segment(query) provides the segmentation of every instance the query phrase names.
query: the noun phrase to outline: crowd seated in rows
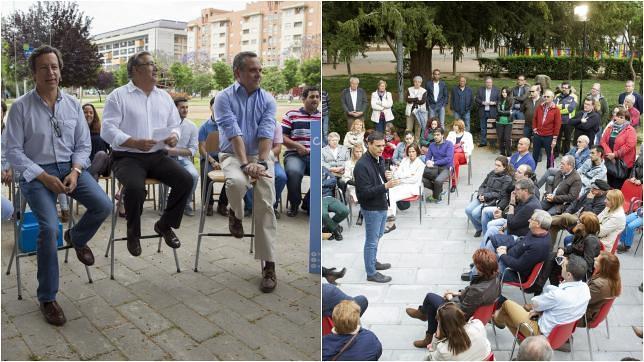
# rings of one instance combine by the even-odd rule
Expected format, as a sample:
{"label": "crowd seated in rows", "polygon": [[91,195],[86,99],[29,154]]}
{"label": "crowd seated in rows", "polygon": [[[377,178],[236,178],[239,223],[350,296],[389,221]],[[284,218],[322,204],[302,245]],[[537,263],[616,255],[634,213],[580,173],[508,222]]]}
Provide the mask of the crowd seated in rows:
{"label": "crowd seated in rows", "polygon": [[532,170],[536,170],[536,164],[531,153],[530,154],[529,150],[531,143],[530,138],[524,137],[520,138],[517,144],[517,151],[511,156],[509,161],[511,165],[515,170],[519,168],[520,165],[525,164],[529,166]]}
{"label": "crowd seated in rows", "polygon": [[[622,291],[620,272],[620,262],[617,256],[607,251],[602,251],[594,260],[594,272],[588,283],[591,298],[588,304],[585,316],[589,324],[592,323],[595,319],[601,307],[608,299],[618,297]],[[586,320],[582,318],[577,326],[582,327],[586,327]]]}
{"label": "crowd seated in rows", "polygon": [[451,141],[444,139],[444,134],[443,129],[439,127],[433,130],[434,140],[429,146],[427,153],[424,154],[424,160],[426,167],[424,171],[422,179],[424,187],[432,190],[432,199],[438,202],[442,202],[443,183],[449,178],[450,169],[453,164],[454,150],[454,146]]}

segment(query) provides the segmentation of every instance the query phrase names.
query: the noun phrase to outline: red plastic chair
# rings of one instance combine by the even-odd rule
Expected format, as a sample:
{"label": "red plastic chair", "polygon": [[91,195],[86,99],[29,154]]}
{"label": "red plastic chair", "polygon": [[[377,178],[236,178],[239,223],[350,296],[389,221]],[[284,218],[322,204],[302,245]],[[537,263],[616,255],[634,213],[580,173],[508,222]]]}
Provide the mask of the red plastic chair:
{"label": "red plastic chair", "polygon": [[489,352],[491,353],[482,361],[495,361],[495,357],[493,352]]}
{"label": "red plastic chair", "polygon": [[324,336],[330,334],[334,326],[333,320],[332,320],[331,316],[323,316],[322,319],[322,335]]}
{"label": "red plastic chair", "polygon": [[[593,360],[592,348],[590,334],[590,330],[595,328],[605,320],[606,320],[606,324],[607,336],[610,340],[609,326],[607,316],[616,298],[607,298],[605,303],[601,307],[599,311],[595,317],[592,322],[589,323],[586,318],[586,315],[584,315],[584,319],[586,323],[586,328],[591,360]],[[578,323],[582,320],[580,319]]]}
{"label": "red plastic chair", "polygon": [[[570,341],[571,354],[572,360],[575,360],[573,345],[573,336],[578,321],[576,320],[565,324],[560,324],[554,327],[548,336],[547,339],[552,349],[556,350],[568,341]],[[526,321],[520,324],[514,339],[512,350],[509,360],[512,360],[517,340],[523,341],[526,337],[520,331],[521,324],[529,329],[532,329]]]}
{"label": "red plastic chair", "polygon": [[[614,242],[610,251],[611,254],[615,254],[621,237],[621,231],[617,236]],[[605,251],[605,247],[603,243],[600,242],[600,251]]]}
{"label": "red plastic chair", "polygon": [[[478,307],[474,312],[471,318],[480,320],[484,326],[488,324],[491,319],[495,309],[496,301],[494,303],[487,305],[483,305]],[[497,351],[499,349],[498,345],[498,341],[496,337],[496,331],[493,323],[492,326],[495,338],[496,347]]]}
{"label": "red plastic chair", "polygon": [[519,278],[519,282],[504,281],[503,284],[508,285],[515,286],[520,288],[523,294],[524,304],[528,304],[526,299],[524,290],[529,288],[533,286],[542,268],[543,268],[544,262],[540,262],[534,266],[532,271],[528,278],[525,282],[521,282],[521,277],[519,273],[510,268],[506,268],[502,276],[502,281],[506,271],[509,270],[515,272]]}
{"label": "red plastic chair", "polygon": [[625,201],[623,206],[626,213],[631,212],[631,206],[635,201],[639,201],[643,200],[642,189],[642,185],[636,185],[628,180],[624,182],[624,183],[621,189]]}
{"label": "red plastic chair", "polygon": [[419,186],[419,195],[412,196],[408,198],[401,200],[402,201],[411,202],[409,203],[418,201],[419,207],[419,218],[420,224],[422,224],[423,208],[422,210],[424,200],[423,185]]}

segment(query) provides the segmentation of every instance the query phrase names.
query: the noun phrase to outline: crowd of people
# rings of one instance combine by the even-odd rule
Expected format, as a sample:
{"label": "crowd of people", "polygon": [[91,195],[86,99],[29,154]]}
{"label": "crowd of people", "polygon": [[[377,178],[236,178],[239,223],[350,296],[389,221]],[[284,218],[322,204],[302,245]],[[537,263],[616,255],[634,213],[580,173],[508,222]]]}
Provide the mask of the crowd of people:
{"label": "crowd of people", "polygon": [[[481,130],[480,146],[486,146],[487,119],[495,119],[499,155],[464,211],[480,244],[467,271],[460,278],[470,284],[461,291],[429,292],[419,308],[407,308],[406,314],[429,324],[424,338],[413,342],[414,346],[428,349],[427,360],[484,360],[492,351],[482,322],[471,318],[479,307],[494,305],[493,323],[500,329],[507,327],[515,336],[518,329],[525,339],[518,356],[552,356],[548,341],[536,337],[548,336],[555,326],[577,321],[580,328],[592,322],[605,302],[621,294],[619,254],[629,251],[638,228],[642,226],[642,204],[631,205],[630,197],[642,198],[642,149],[637,157],[637,130],[642,97],[633,90],[633,81],[626,82],[625,91],[611,111],[596,82],[577,111],[578,97],[568,82],[561,83],[556,93],[543,84],[527,85],[524,75],[517,77],[517,87],[497,89],[489,77],[475,95],[462,76],[448,98],[448,89],[436,69],[423,89],[421,76],[416,76],[406,93],[406,129],[399,137],[391,120],[390,93],[386,92],[386,82],[380,81],[371,99],[373,129],[365,129],[366,94],[355,77],[351,78],[349,87],[342,92],[342,105],[347,121],[344,149],[336,142],[343,137],[335,132],[329,134],[329,152],[346,152],[344,172],[337,181],[344,184],[345,204],[359,205],[359,220],[365,223],[364,263],[367,282],[388,283],[393,279],[382,273],[392,265],[376,258],[379,241],[383,235],[396,229],[395,219],[398,209],[406,209],[405,199],[424,194],[423,188],[431,190],[426,200],[441,203],[446,192],[454,192],[459,178],[458,168],[470,162],[474,147],[469,114],[477,103]],[[351,329],[334,330],[322,340],[324,360],[377,359],[382,349],[380,342],[359,326],[359,316]],[[518,303],[501,295],[501,283],[526,281],[535,269],[541,271],[527,292],[535,295],[529,303]],[[365,296],[333,298],[323,288],[323,306],[334,323],[345,323],[346,315],[334,313],[341,300],[362,300]],[[525,120],[524,133],[513,151],[510,129],[516,120]],[[349,211],[341,201],[334,209],[343,208],[329,224],[336,230]],[[448,103],[456,117],[447,136],[445,130],[445,107]],[[537,176],[536,170],[544,152],[547,161],[544,173]],[[452,189],[443,191],[443,184],[452,177]],[[354,315],[365,312],[355,305]],[[558,348],[564,351],[570,348],[565,345]]]}

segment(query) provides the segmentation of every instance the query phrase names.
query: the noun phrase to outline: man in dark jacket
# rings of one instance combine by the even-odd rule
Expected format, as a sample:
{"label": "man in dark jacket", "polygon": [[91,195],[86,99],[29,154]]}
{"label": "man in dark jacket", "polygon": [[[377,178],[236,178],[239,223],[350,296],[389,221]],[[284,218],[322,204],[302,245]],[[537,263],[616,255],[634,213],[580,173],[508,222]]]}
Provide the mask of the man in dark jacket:
{"label": "man in dark jacket", "polygon": [[450,103],[450,107],[453,113],[455,119],[460,119],[464,121],[466,129],[469,133],[470,129],[470,115],[473,98],[473,93],[471,88],[466,85],[466,79],[464,76],[460,76],[458,86],[452,88]]}
{"label": "man in dark jacket", "polygon": [[[348,207],[334,197],[336,185],[336,178],[326,167],[322,167],[322,205],[323,232],[327,232],[332,234],[331,238],[339,241],[343,239],[342,232],[342,228],[339,224],[348,217],[349,211]],[[331,212],[335,214],[332,218],[330,215]]]}
{"label": "man in dark jacket", "polygon": [[559,135],[555,153],[555,158],[560,154],[565,154],[569,152],[572,143],[572,132],[573,128],[569,125],[569,120],[574,117],[577,104],[571,93],[571,85],[567,82],[563,82],[561,86],[561,93],[555,98],[554,103],[560,111],[561,117],[561,124],[562,124]]}
{"label": "man in dark jacket", "polygon": [[382,274],[376,270],[386,270],[392,266],[388,263],[379,263],[376,258],[378,243],[384,233],[389,202],[387,190],[401,183],[399,179],[394,179],[391,171],[385,171],[385,166],[382,154],[385,145],[384,136],[381,132],[374,132],[367,137],[368,151],[358,161],[354,169],[354,175],[357,198],[364,218],[365,229],[364,260],[367,280],[382,283],[391,282],[391,277]]}
{"label": "man in dark jacket", "polygon": [[486,77],[485,82],[485,86],[479,88],[475,100],[478,107],[478,114],[480,125],[480,138],[479,147],[487,146],[486,133],[487,135],[487,119],[496,119],[497,115],[497,104],[500,97],[500,90],[493,85],[493,81],[491,77]]}
{"label": "man in dark jacket", "polygon": [[425,87],[427,91],[427,99],[428,119],[439,116],[441,128],[445,128],[445,107],[448,101],[448,88],[445,82],[440,79],[440,69],[434,69],[432,75],[432,80],[426,82]]}
{"label": "man in dark jacket", "polygon": [[512,99],[514,99],[513,111],[512,116],[512,120],[526,119],[521,109],[523,102],[528,99],[530,87],[526,82],[525,76],[522,74],[517,75],[517,81],[516,86],[512,88],[510,94]]}
{"label": "man in dark jacket", "polygon": [[524,115],[525,119],[524,132],[524,136],[532,139],[533,127],[532,121],[533,119],[535,110],[541,103],[541,95],[539,91],[539,86],[535,85],[530,87],[528,99],[527,97],[521,104],[521,111]]}
{"label": "man in dark jacket", "polygon": [[582,185],[581,179],[575,168],[575,158],[570,155],[566,155],[561,158],[560,169],[555,173],[554,188],[550,193],[546,193],[542,202],[542,209],[547,211],[552,215],[557,215],[562,213],[567,205],[578,199]]}
{"label": "man in dark jacket", "polygon": [[601,136],[603,128],[609,123],[612,112],[609,108],[608,103],[606,99],[601,93],[601,83],[594,83],[588,96],[593,99],[596,112],[598,106],[599,108],[598,112],[600,115],[600,126],[599,130],[595,135],[595,140],[593,140],[593,144],[599,144],[599,140]]}
{"label": "man in dark jacket", "polygon": [[642,115],[643,105],[643,100],[642,96],[638,93],[634,91],[634,83],[631,79],[625,82],[625,92],[621,93],[618,98],[618,104],[623,105],[626,96],[632,94],[635,98],[634,106]]}
{"label": "man in dark jacket", "polygon": [[351,130],[351,127],[355,119],[364,119],[364,113],[367,108],[368,101],[366,93],[363,89],[358,87],[359,83],[359,79],[356,77],[350,77],[350,87],[342,90],[341,95],[341,104],[347,120],[347,131]]}
{"label": "man in dark jacket", "polygon": [[574,118],[570,119],[569,126],[574,127],[574,139],[577,140],[582,135],[586,135],[589,139],[589,147],[594,146],[595,134],[600,130],[600,114],[594,111],[594,107],[595,101],[590,98],[584,99],[583,107],[583,111],[578,113]]}

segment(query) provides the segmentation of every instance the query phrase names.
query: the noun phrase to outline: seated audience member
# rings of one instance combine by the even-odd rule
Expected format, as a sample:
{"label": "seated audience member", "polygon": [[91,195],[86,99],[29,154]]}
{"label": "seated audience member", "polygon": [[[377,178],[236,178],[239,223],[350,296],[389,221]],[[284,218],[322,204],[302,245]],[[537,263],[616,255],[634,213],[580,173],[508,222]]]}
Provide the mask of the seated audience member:
{"label": "seated audience member", "polygon": [[431,346],[425,360],[434,361],[450,360],[457,361],[485,360],[487,356],[491,353],[491,346],[486,334],[485,327],[480,320],[476,319],[468,320],[465,316],[465,314],[456,304],[450,303],[439,308],[437,314],[438,328]]}
{"label": "seated audience member", "polygon": [[327,268],[323,266],[322,269],[322,277],[325,278],[328,283],[336,285],[335,281],[338,279],[343,278],[346,273],[346,268],[342,268],[342,270],[338,271],[337,272],[335,267],[329,268]]}
{"label": "seated audience member", "polygon": [[454,161],[453,159],[454,174],[452,180],[452,187],[450,192],[455,192],[459,176],[459,170],[461,165],[466,165],[471,154],[474,148],[473,143],[473,138],[470,132],[465,131],[465,124],[463,120],[458,119],[454,121],[453,130],[449,132],[447,139],[454,144]]}
{"label": "seated audience member", "polygon": [[413,196],[420,195],[420,187],[422,187],[422,177],[425,166],[420,157],[420,148],[415,144],[407,146],[406,155],[399,167],[394,171],[394,178],[400,179],[400,184],[388,190],[389,194],[389,202],[388,215],[394,219],[386,224],[385,234],[393,230],[397,227],[394,223],[397,209],[397,202]]}
{"label": "seated audience member", "polygon": [[634,95],[629,95],[624,98],[624,108],[629,112],[630,116],[630,120],[631,124],[633,127],[637,127],[639,125],[640,117],[640,113],[638,109],[634,107],[635,99]]}
{"label": "seated audience member", "polygon": [[404,142],[401,142],[397,145],[392,159],[393,165],[398,166],[406,156],[406,150],[408,146],[414,144],[415,142],[414,134],[410,131],[406,131],[403,138]]}
{"label": "seated audience member", "polygon": [[425,128],[422,134],[420,141],[421,153],[426,154],[428,150],[430,144],[434,142],[434,131],[440,127],[440,122],[439,118],[435,117],[429,120],[428,127]]}
{"label": "seated audience member", "polygon": [[606,193],[610,188],[606,181],[600,180],[596,180],[586,192],[581,197],[570,204],[562,214],[553,216],[553,219],[550,231],[551,235],[552,244],[556,243],[557,235],[563,229],[571,231],[573,227],[577,224],[581,213],[586,211],[591,212],[597,215],[601,213],[605,207]]}
{"label": "seated audience member", "polygon": [[423,173],[422,181],[424,186],[432,191],[433,200],[439,203],[442,201],[443,183],[448,179],[451,167],[453,163],[453,144],[449,141],[444,139],[443,129],[439,127],[434,130],[434,142],[431,143],[424,159],[426,167]]}
{"label": "seated audience member", "polygon": [[512,166],[515,170],[519,168],[520,165],[525,164],[529,166],[532,170],[536,170],[536,164],[531,153],[529,151],[530,146],[531,142],[529,138],[524,137],[518,140],[517,147],[517,151],[511,156],[509,161]]}
{"label": "seated audience member", "polygon": [[482,233],[482,211],[484,207],[491,206],[495,206],[501,201],[512,182],[513,171],[509,165],[507,156],[499,156],[495,158],[494,169],[488,173],[486,177],[479,187],[477,197],[473,199],[465,209],[465,213],[475,227],[476,231],[474,237],[480,237]]}
{"label": "seated audience member", "polygon": [[570,155],[566,155],[561,158],[560,169],[555,173],[554,186],[554,190],[546,193],[542,202],[542,209],[547,211],[552,215],[561,214],[567,206],[579,197],[582,184],[581,179],[578,173],[575,169],[575,158]]}
{"label": "seated audience member", "polygon": [[364,147],[365,132],[364,125],[364,121],[359,118],[354,120],[351,128],[345,135],[343,142],[343,144],[347,149],[352,150],[355,145],[359,144]]}
{"label": "seated audience member", "polygon": [[363,315],[368,307],[368,299],[363,295],[352,297],[346,294],[334,284],[322,283],[322,316],[331,316],[335,307],[342,301],[354,301],[360,308],[360,316]]}
{"label": "seated audience member", "polygon": [[386,125],[384,134],[385,140],[385,147],[383,151],[382,156],[385,161],[385,165],[389,166],[392,165],[394,152],[397,146],[400,142],[400,139],[396,132],[395,126],[390,121]]}
{"label": "seated audience member", "polygon": [[355,190],[355,185],[352,185],[354,178],[353,171],[356,163],[362,156],[364,152],[364,148],[363,144],[358,144],[352,149],[350,157],[344,164],[344,172],[341,178],[340,182],[340,186],[346,185],[346,194],[348,199],[347,202],[353,202],[354,205],[358,203],[357,196]]}
{"label": "seated audience member", "polygon": [[420,348],[425,348],[431,343],[437,330],[438,321],[436,319],[438,309],[447,302],[451,302],[456,304],[464,314],[466,320],[472,316],[478,307],[491,304],[498,298],[501,290],[501,286],[498,273],[498,264],[495,256],[493,252],[487,249],[479,249],[474,252],[472,259],[473,263],[478,270],[478,274],[471,280],[470,285],[460,291],[456,292],[447,290],[441,295],[431,293],[427,293],[422,305],[417,308],[407,308],[406,313],[412,318],[428,322],[428,327],[424,339],[415,341],[414,346]]}
{"label": "seated audience member", "polygon": [[[586,262],[580,257],[576,255],[571,255],[563,260],[562,269],[563,282],[560,286],[546,285],[542,294],[532,298],[529,312],[522,306],[511,300],[505,300],[500,309],[495,312],[492,321],[498,328],[508,327],[513,336],[519,328],[523,336],[542,335],[547,337],[555,326],[572,322],[583,316],[586,310],[590,297],[589,285],[582,281],[586,273]],[[527,323],[530,328],[526,328],[522,323]]]}
{"label": "seated audience member", "polygon": [[91,163],[87,171],[91,174],[94,179],[98,180],[99,176],[110,176],[111,170],[111,165],[110,158],[111,146],[100,137],[101,124],[100,119],[93,104],[88,103],[81,106],[90,130],[90,135],[92,148],[89,156]]}
{"label": "seated audience member", "polygon": [[[281,217],[281,213],[278,207],[280,204],[284,188],[286,187],[287,181],[287,176],[285,171],[280,162],[280,157],[283,141],[282,128],[278,126],[275,127],[272,148],[272,155],[274,160],[275,186],[275,200],[273,207],[274,212],[277,220]],[[252,213],[252,193],[250,189],[244,197],[250,199],[251,209]],[[246,202],[246,205],[250,202]]]}
{"label": "seated audience member", "polygon": [[629,169],[633,167],[636,156],[637,134],[635,130],[626,119],[627,111],[622,108],[617,108],[617,112],[614,112],[614,118],[612,122],[608,124],[602,136],[600,145],[604,148],[607,171],[607,179],[612,188],[621,189],[625,179],[618,177],[619,175],[611,171],[617,168],[616,160],[622,160],[626,168]]}
{"label": "seated audience member", "polygon": [[[221,169],[218,159],[218,148],[219,132],[217,124],[214,117],[214,106],[215,96],[210,99],[210,106],[211,114],[209,118],[202,123],[198,131],[198,148],[200,156],[201,180],[201,194],[203,195],[207,186],[207,175],[210,171]],[[224,183],[219,195],[217,211],[222,216],[228,216],[227,204],[228,204]],[[217,143],[216,146],[217,150],[212,152],[206,151],[206,140],[212,133],[217,133],[212,136]],[[206,216],[212,216],[214,213],[213,207],[214,203],[214,192],[208,202],[206,212]]]}
{"label": "seated audience member", "polygon": [[586,320],[591,324],[596,317],[604,303],[610,298],[616,298],[621,294],[622,290],[620,271],[620,262],[617,256],[606,251],[602,251],[594,260],[594,272],[588,284],[591,298],[588,305],[585,316],[587,319],[581,318],[578,327],[586,327]]}
{"label": "seated audience member", "polygon": [[552,358],[553,351],[547,338],[542,335],[537,336],[529,336],[522,341],[520,345],[517,357],[517,361],[550,361]]}
{"label": "seated audience member", "polygon": [[375,361],[379,359],[382,353],[382,346],[376,335],[372,332],[361,327],[360,324],[360,316],[361,308],[355,301],[344,300],[337,304],[333,310],[332,316],[334,327],[331,333],[322,337],[322,361],[329,361],[333,360],[342,361]]}
{"label": "seated audience member", "polygon": [[561,274],[561,269],[560,262],[556,262],[562,257],[566,257],[572,254],[578,255],[586,261],[587,267],[587,276],[592,275],[594,267],[594,259],[599,255],[600,249],[599,241],[597,235],[600,229],[599,221],[596,215],[588,211],[582,213],[577,224],[572,230],[573,236],[572,242],[562,248],[560,247],[553,255],[550,265],[550,273],[545,272],[549,276],[550,284],[555,285],[559,285],[559,278]]}
{"label": "seated audience member", "polygon": [[[323,166],[322,169],[322,210],[323,232],[330,232],[335,240],[342,240],[342,227],[338,224],[348,217],[349,209],[341,201],[335,198],[336,178],[331,174],[327,168]],[[330,215],[331,212],[335,214],[332,218]]]}
{"label": "seated audience member", "polygon": [[349,156],[349,150],[344,146],[338,144],[340,138],[339,134],[335,132],[330,132],[327,138],[328,144],[322,148],[321,155],[322,153],[322,166],[327,168],[334,176],[341,177],[344,173],[344,165]]}
{"label": "seated audience member", "polygon": [[[635,233],[635,229],[642,227],[642,206],[637,209],[626,216],[626,226],[621,236],[617,252],[622,253],[627,252],[630,248]],[[640,154],[638,157],[631,172],[631,177],[624,183],[631,183],[634,185],[641,187],[642,183],[642,159],[644,152],[644,147],[640,149]]]}
{"label": "seated audience member", "polygon": [[599,145],[594,145],[590,151],[590,158],[585,161],[577,170],[580,176],[582,184],[582,188],[579,194],[583,194],[590,185],[596,180],[602,180],[606,181],[607,171],[603,160],[604,154],[603,148]]}
{"label": "seated audience member", "polygon": [[577,148],[571,148],[568,154],[575,158],[575,169],[579,169],[583,164],[590,156],[589,142],[589,138],[585,135],[581,135],[577,140]]}
{"label": "seated audience member", "polygon": [[[530,179],[522,179],[517,181],[511,194],[507,210],[504,212],[499,208],[492,210],[494,219],[487,223],[487,230],[484,236],[481,247],[484,247],[490,237],[495,234],[504,233],[515,236],[525,236],[529,231],[529,220],[535,210],[541,209],[541,205],[538,199],[534,194],[535,189],[534,184]],[[526,165],[521,165],[520,168],[530,168]],[[487,212],[488,207],[483,213]]]}
{"label": "seated audience member", "polygon": [[569,120],[569,126],[574,127],[574,139],[578,140],[580,136],[584,135],[588,138],[589,142],[588,146],[592,147],[594,144],[595,134],[600,131],[601,121],[601,114],[595,111],[595,101],[591,98],[585,98],[583,105],[583,111],[576,114],[573,118]]}
{"label": "seated audience member", "polygon": [[[193,159],[197,151],[198,143],[198,131],[195,125],[191,120],[186,118],[188,113],[188,100],[185,98],[179,98],[174,100],[175,105],[178,109],[181,120],[180,125],[181,136],[180,136],[176,146],[168,149],[168,155],[179,163],[192,177],[192,186],[191,195],[195,193],[199,178],[199,174],[194,166]],[[188,216],[194,216],[194,211],[191,205],[191,197],[189,197],[184,208],[184,214]]]}
{"label": "seated audience member", "polygon": [[619,233],[620,233],[624,230],[626,219],[623,207],[624,201],[623,193],[619,190],[613,189],[607,192],[605,204],[605,208],[598,216],[600,224],[600,230],[598,236],[606,251],[610,251]]}

